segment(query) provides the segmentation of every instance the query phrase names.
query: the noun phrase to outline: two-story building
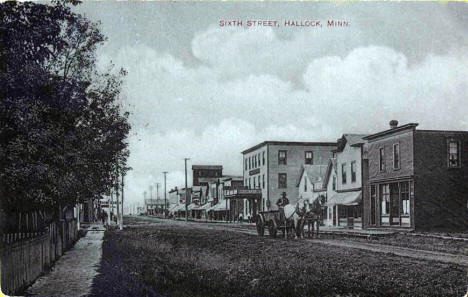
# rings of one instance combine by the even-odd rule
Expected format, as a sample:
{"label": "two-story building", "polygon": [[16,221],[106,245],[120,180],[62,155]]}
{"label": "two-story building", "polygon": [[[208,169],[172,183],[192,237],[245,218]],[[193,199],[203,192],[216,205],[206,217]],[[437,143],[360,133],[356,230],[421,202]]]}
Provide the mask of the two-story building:
{"label": "two-story building", "polygon": [[[264,211],[277,209],[276,202],[284,191],[291,203],[296,203],[299,197],[299,190],[296,183],[299,179],[300,170],[303,164],[310,165],[327,165],[328,160],[332,155],[332,151],[337,147],[335,142],[296,142],[274,141],[265,141],[250,148],[243,151],[243,171],[244,185],[249,189],[261,189],[261,197],[257,210]],[[253,209],[248,204],[246,208]]]}
{"label": "two-story building", "polygon": [[[362,193],[363,175],[367,169],[366,167],[367,163],[363,162],[363,146],[366,141],[362,138],[367,135],[355,134],[345,134],[337,141],[338,146],[335,152],[335,171],[331,181],[334,183],[327,195],[327,207],[332,211],[328,211],[333,218],[333,225],[338,226],[358,228],[362,228]],[[331,180],[327,179],[328,183]]]}
{"label": "two-story building", "polygon": [[390,124],[390,129],[364,137],[367,142],[365,146],[367,150],[369,174],[366,195],[364,195],[364,223],[366,227],[382,227],[418,229],[441,228],[466,228],[468,216],[467,208],[468,192],[468,157],[466,153],[468,149],[468,132],[462,131],[451,131],[417,130],[418,123],[411,123],[399,126],[397,121],[392,120]]}

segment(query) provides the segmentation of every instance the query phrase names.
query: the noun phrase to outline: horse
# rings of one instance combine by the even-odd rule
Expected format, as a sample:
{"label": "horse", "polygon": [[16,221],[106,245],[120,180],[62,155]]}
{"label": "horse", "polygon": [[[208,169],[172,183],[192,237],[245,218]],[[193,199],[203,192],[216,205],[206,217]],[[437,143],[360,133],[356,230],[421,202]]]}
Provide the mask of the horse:
{"label": "horse", "polygon": [[284,206],[283,211],[284,209],[285,225],[285,238],[287,238],[287,229],[288,221],[293,221],[293,227],[295,231],[295,239],[299,238],[303,238],[304,232],[304,218],[306,214],[310,212],[310,207],[307,199],[301,199],[295,204],[288,204]]}
{"label": "horse", "polygon": [[306,223],[307,221],[308,229],[308,237],[314,237],[314,229],[316,229],[316,236],[318,239],[319,235],[319,228],[321,220],[322,212],[322,210],[324,202],[322,197],[319,197],[314,201],[309,209],[309,212],[306,214],[305,219]]}

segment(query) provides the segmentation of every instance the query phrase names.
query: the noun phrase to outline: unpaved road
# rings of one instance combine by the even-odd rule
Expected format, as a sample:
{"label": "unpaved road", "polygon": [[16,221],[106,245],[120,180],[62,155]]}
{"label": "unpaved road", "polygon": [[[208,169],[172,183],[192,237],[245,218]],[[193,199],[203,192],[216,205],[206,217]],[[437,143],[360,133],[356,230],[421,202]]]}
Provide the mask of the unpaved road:
{"label": "unpaved road", "polygon": [[[454,254],[416,249],[381,244],[360,242],[351,240],[346,238],[332,239],[296,239],[299,240],[312,240],[317,243],[333,246],[366,250],[373,252],[391,254],[425,260],[435,261],[460,265],[464,266],[468,266],[468,256],[466,255]],[[159,218],[139,216],[138,219],[143,224],[148,225],[172,222],[170,223],[189,228],[195,228],[213,230],[223,230],[253,235],[254,236],[258,236],[255,229],[248,225],[244,225],[236,223],[208,223],[189,221],[167,220]],[[132,225],[128,225],[127,227],[132,227]],[[284,240],[279,238],[278,240]]]}

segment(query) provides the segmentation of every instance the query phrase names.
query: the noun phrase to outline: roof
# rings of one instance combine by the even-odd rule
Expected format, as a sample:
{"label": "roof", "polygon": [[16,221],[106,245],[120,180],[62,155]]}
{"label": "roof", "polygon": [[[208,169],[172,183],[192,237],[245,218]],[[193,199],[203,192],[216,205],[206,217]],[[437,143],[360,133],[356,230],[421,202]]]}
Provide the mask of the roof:
{"label": "roof", "polygon": [[243,181],[243,176],[233,175],[224,175],[220,178],[224,181],[229,180],[236,180]]}
{"label": "roof", "polygon": [[243,154],[245,154],[256,150],[257,149],[266,145],[282,145],[303,146],[335,146],[338,144],[335,142],[298,142],[278,141],[265,141],[256,145],[241,152]]}
{"label": "roof", "polygon": [[357,190],[359,191],[341,192],[337,193],[332,196],[328,201],[327,204],[328,206],[337,205],[349,205],[347,206],[354,205],[358,205],[362,198],[362,194],[361,190]]}
{"label": "roof", "polygon": [[209,169],[222,170],[223,168],[223,166],[221,165],[192,165],[192,170],[201,169]]}
{"label": "roof", "polygon": [[327,187],[331,173],[331,172],[336,165],[336,158],[330,158],[328,163],[326,172],[324,177],[324,181],[322,185],[324,187],[322,188],[327,188]]}
{"label": "roof", "polygon": [[299,178],[296,185],[298,187],[302,179],[302,177],[305,171],[307,174],[307,176],[310,182],[313,183],[317,181],[321,181],[324,179],[327,168],[327,165],[317,165],[303,164],[300,171]]}
{"label": "roof", "polygon": [[344,148],[347,143],[351,146],[357,146],[365,143],[368,142],[362,138],[365,137],[369,134],[344,134],[341,138],[337,140],[338,146],[335,152],[342,152]]}
{"label": "roof", "polygon": [[409,123],[404,125],[393,128],[383,131],[370,135],[362,138],[365,140],[372,140],[382,136],[390,135],[391,134],[409,129],[413,129],[414,131],[418,125],[418,123]]}

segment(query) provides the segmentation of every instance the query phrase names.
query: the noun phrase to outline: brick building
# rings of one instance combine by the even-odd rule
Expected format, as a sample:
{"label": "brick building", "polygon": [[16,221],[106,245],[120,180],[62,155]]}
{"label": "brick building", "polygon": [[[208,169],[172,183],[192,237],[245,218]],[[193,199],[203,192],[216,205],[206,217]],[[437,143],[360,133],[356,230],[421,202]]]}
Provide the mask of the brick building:
{"label": "brick building", "polygon": [[200,185],[208,186],[209,181],[214,180],[216,180],[222,176],[223,167],[220,165],[192,165],[193,181],[192,185],[195,186],[202,186]]}
{"label": "brick building", "polygon": [[368,162],[368,180],[365,185],[363,208],[363,221],[364,227],[383,227],[417,229],[444,228],[466,228],[467,222],[468,174],[468,132],[462,131],[450,131],[416,130],[418,124],[414,123],[398,126],[398,121],[390,121],[390,129],[363,138],[368,141],[365,145]]}
{"label": "brick building", "polygon": [[[292,204],[297,202],[299,194],[299,190],[297,186],[300,177],[302,164],[313,165],[327,165],[329,158],[332,157],[332,151],[337,147],[335,142],[294,142],[272,141],[266,141],[243,151],[243,171],[244,185],[249,189],[261,189],[262,195],[260,203],[256,209],[261,210],[272,210],[277,208],[275,203],[284,191]],[[248,204],[247,208],[251,208]]]}

